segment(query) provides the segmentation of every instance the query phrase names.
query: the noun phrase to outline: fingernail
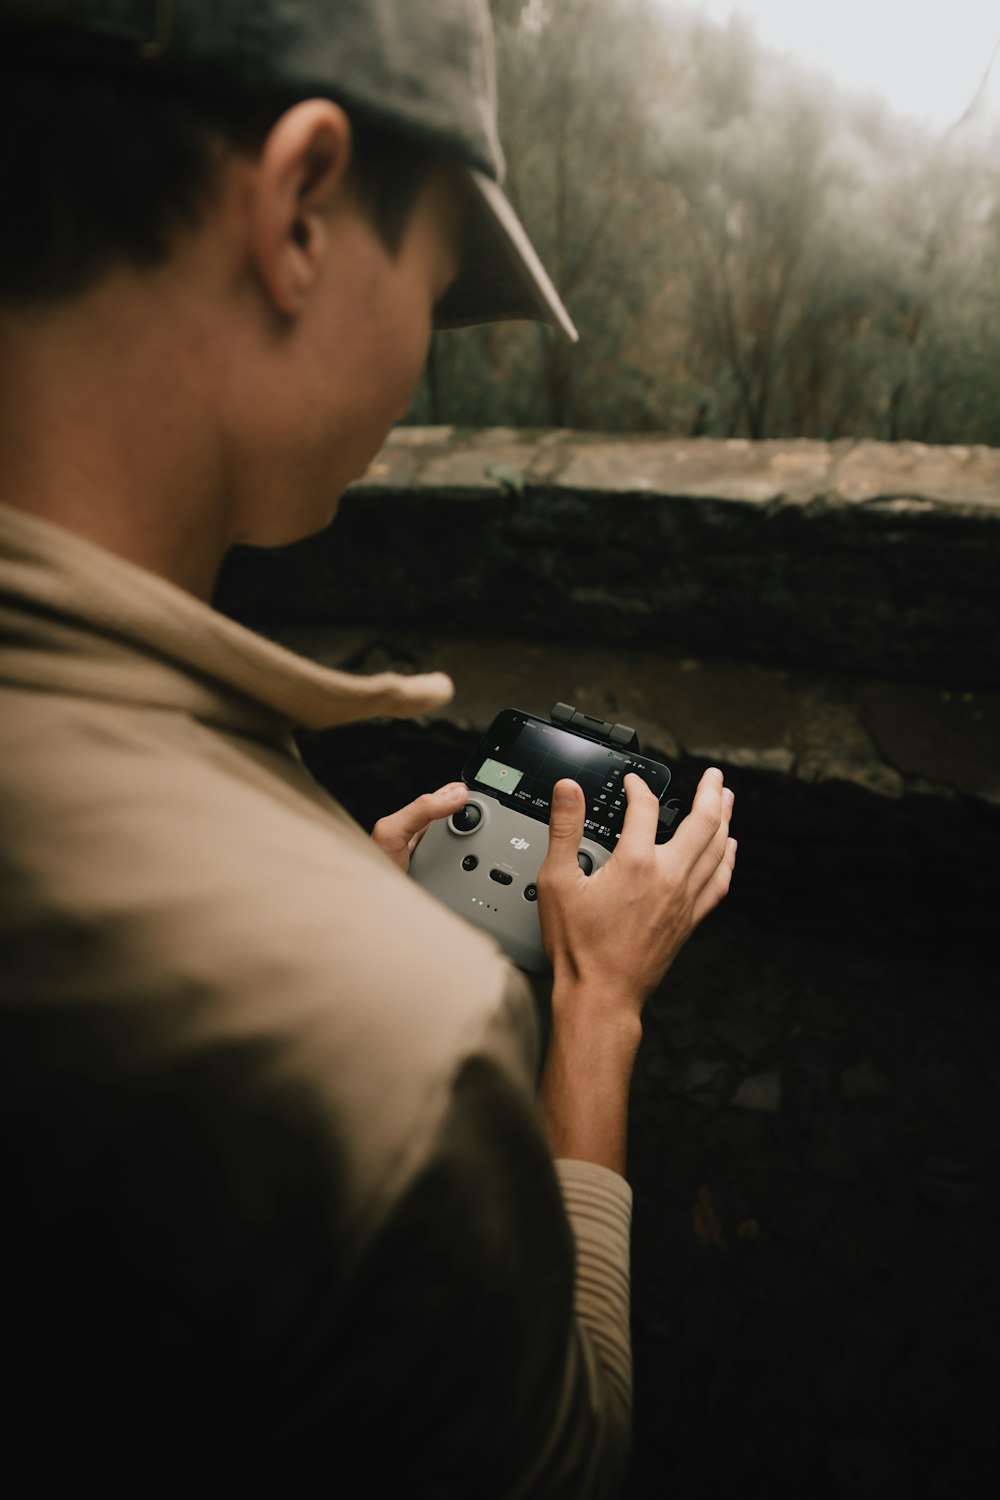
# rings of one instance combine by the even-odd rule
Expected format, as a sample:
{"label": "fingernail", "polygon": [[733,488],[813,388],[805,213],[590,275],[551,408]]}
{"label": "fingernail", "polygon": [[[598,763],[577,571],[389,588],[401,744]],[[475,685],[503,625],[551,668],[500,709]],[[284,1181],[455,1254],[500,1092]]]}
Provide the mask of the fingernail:
{"label": "fingernail", "polygon": [[558,806],[566,806],[575,803],[575,791],[573,787],[558,783],[554,789],[553,796],[553,805]]}
{"label": "fingernail", "polygon": [[459,801],[463,796],[466,790],[463,783],[457,783],[449,787],[447,794],[449,800],[455,802]]}
{"label": "fingernail", "polygon": [[716,767],[711,767],[706,774],[719,783],[724,783],[724,776],[722,770]]}

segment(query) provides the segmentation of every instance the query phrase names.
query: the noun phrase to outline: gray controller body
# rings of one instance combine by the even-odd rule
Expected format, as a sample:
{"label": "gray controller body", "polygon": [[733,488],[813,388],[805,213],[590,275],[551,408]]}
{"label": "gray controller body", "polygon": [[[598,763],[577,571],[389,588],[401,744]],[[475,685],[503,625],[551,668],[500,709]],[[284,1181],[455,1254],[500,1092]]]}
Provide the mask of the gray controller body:
{"label": "gray controller body", "polygon": [[[477,789],[470,793],[466,806],[478,808],[482,816],[476,828],[462,832],[451,817],[431,824],[410,860],[410,876],[467,920],[493,935],[514,964],[529,973],[545,973],[550,968],[542,946],[535,886],[548,845],[548,825],[507,807]],[[609,860],[611,852],[587,838],[580,843],[581,866],[589,875]]]}

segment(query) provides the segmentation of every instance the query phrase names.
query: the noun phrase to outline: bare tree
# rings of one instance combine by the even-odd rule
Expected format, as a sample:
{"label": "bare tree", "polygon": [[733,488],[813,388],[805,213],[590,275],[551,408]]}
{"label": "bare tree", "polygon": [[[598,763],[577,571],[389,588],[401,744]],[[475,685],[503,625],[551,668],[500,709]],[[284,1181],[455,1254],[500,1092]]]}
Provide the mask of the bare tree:
{"label": "bare tree", "polygon": [[569,349],[548,331],[524,325],[468,330],[436,339],[424,387],[415,401],[415,419],[771,436],[864,434],[935,441],[1000,441],[995,335],[1000,309],[1000,152],[975,108],[941,140],[897,120],[879,100],[847,98],[761,47],[751,26],[738,20],[722,28],[648,0],[492,0],[498,43],[502,135],[509,163],[508,190],[581,329],[582,343]]}

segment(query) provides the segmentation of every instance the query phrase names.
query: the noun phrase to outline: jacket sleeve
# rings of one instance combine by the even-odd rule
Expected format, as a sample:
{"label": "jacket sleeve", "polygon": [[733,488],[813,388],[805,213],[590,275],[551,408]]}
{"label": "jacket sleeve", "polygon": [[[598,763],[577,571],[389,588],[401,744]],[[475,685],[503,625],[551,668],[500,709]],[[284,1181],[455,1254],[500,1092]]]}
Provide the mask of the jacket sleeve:
{"label": "jacket sleeve", "polygon": [[576,1243],[574,1311],[582,1345],[587,1350],[588,1380],[595,1393],[590,1404],[596,1408],[605,1407],[609,1441],[617,1445],[627,1444],[631,1424],[632,1378],[630,1323],[630,1239],[632,1204],[631,1188],[620,1175],[594,1163],[565,1160],[556,1163],[564,1201]]}
{"label": "jacket sleeve", "polygon": [[335,1330],[330,1330],[328,1375],[315,1363],[316,1386],[302,1389],[302,1410],[288,1412],[287,1446],[311,1465],[320,1460],[330,1430],[355,1450],[371,1488],[444,1500],[450,1497],[598,1500],[618,1494],[628,1456],[631,1400],[628,1277],[630,1189],[616,1174],[590,1164],[564,1161],[555,1169],[530,1097],[490,1062],[479,1059],[463,1068],[432,1159],[361,1257]]}

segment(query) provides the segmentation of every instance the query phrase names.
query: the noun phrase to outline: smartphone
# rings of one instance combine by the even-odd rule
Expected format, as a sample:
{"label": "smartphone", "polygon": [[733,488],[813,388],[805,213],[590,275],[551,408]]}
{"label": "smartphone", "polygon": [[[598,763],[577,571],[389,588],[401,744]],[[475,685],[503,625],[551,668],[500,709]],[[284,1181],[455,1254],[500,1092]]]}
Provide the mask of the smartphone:
{"label": "smartphone", "polygon": [[563,778],[571,778],[582,787],[586,800],[584,836],[613,851],[620,837],[627,803],[623,780],[628,773],[639,774],[662,804],[672,777],[668,767],[634,751],[619,749],[516,709],[501,710],[464,767],[462,777],[470,790],[494,798],[503,805],[548,825],[554,783]]}

